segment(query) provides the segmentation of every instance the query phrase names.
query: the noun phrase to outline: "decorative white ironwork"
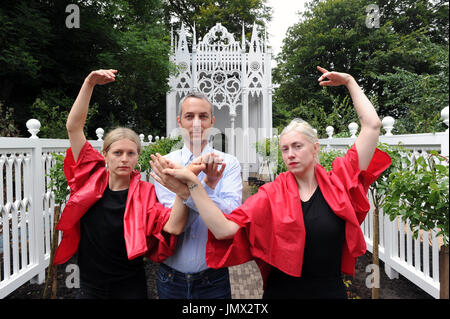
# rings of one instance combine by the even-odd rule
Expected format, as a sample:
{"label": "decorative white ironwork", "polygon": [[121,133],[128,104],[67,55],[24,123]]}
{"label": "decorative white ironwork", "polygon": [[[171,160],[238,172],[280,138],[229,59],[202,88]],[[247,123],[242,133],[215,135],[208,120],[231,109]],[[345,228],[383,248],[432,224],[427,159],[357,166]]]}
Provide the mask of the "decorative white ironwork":
{"label": "decorative white ironwork", "polygon": [[[228,137],[228,147],[224,151],[236,155],[243,165],[244,180],[247,179],[249,167],[254,164],[253,171],[257,171],[257,163],[252,163],[251,158],[257,158],[255,148],[248,147],[257,141],[272,135],[272,113],[271,96],[272,92],[271,73],[271,50],[267,48],[266,39],[260,38],[255,24],[253,27],[251,40],[247,46],[243,27],[241,44],[234,37],[225,27],[218,23],[197,43],[195,25],[192,34],[192,52],[189,51],[186,28],[182,25],[177,37],[171,36],[172,50],[171,61],[177,65],[179,73],[168,80],[172,89],[167,96],[167,135],[171,136],[177,127],[176,119],[178,103],[187,92],[194,90],[199,91],[207,95],[217,112],[215,126]],[[262,129],[254,141],[248,141],[250,135],[246,133],[249,128]],[[241,126],[243,133],[243,140],[236,141],[235,130],[235,123]],[[221,111],[225,107],[226,115]],[[231,132],[231,136],[227,136],[227,132]]]}

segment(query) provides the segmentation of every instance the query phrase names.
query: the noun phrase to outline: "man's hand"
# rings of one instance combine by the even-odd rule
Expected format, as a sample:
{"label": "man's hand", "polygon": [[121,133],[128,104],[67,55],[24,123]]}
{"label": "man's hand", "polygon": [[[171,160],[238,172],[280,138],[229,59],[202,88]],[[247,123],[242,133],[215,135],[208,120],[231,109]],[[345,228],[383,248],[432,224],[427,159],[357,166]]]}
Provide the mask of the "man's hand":
{"label": "man's hand", "polygon": [[226,165],[223,161],[223,159],[219,157],[220,156],[212,152],[206,154],[201,157],[201,160],[205,167],[203,171],[206,175],[204,179],[205,184],[212,189],[215,189],[219,181],[222,177]]}

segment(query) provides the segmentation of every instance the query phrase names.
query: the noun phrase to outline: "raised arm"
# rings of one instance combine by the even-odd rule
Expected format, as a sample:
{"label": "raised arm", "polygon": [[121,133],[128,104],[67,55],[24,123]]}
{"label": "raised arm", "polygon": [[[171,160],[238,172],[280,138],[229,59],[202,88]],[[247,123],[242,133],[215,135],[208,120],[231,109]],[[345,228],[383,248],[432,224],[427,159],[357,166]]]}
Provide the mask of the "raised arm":
{"label": "raised arm", "polygon": [[336,72],[329,72],[325,69],[318,66],[318,70],[323,73],[319,80],[319,85],[324,86],[334,86],[345,85],[349,91],[360,122],[361,128],[360,132],[355,142],[356,147],[358,154],[359,166],[360,170],[367,170],[377,145],[381,127],[381,122],[375,109],[353,77],[349,74]]}
{"label": "raised arm", "polygon": [[71,109],[67,119],[66,126],[75,162],[77,161],[80,152],[86,141],[86,138],[84,134],[84,127],[87,116],[90,101],[94,87],[98,84],[101,85],[114,81],[117,70],[110,69],[108,70],[101,70],[93,71],[87,76]]}

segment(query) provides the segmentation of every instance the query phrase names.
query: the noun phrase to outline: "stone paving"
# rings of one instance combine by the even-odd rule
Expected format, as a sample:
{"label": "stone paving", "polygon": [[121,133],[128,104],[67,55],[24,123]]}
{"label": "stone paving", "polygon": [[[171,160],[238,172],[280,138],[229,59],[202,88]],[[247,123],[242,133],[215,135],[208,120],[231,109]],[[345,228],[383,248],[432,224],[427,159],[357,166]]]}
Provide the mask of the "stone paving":
{"label": "stone paving", "polygon": [[261,299],[263,292],[262,285],[262,280],[259,269],[254,261],[251,261],[244,264],[236,266],[230,267],[229,268],[232,299]]}
{"label": "stone paving", "polygon": [[[259,269],[254,260],[244,264],[231,267],[229,267],[231,289],[232,299],[261,299],[263,292],[262,285],[262,280]],[[248,182],[243,182],[243,203],[250,195],[250,188],[247,183]]]}

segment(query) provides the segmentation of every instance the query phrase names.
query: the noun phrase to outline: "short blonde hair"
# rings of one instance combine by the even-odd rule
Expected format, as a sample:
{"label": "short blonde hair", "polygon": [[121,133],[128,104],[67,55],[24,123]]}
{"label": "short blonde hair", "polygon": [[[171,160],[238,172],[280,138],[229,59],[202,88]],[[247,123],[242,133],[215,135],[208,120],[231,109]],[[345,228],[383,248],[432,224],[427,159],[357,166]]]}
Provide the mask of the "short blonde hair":
{"label": "short blonde hair", "polygon": [[[283,135],[290,132],[294,131],[303,134],[311,144],[316,145],[314,144],[318,143],[318,138],[316,130],[307,122],[299,118],[294,118],[282,131],[280,135],[280,140]],[[315,159],[316,163],[320,164],[320,160],[319,153],[317,153],[315,157]]]}
{"label": "short blonde hair", "polygon": [[306,136],[309,141],[313,144],[314,144],[318,141],[318,137],[316,132],[311,125],[307,122],[299,118],[294,118],[282,131],[280,135],[280,137],[289,132],[294,131],[301,133]]}
{"label": "short blonde hair", "polygon": [[128,128],[120,127],[118,127],[108,132],[105,137],[103,145],[103,152],[107,153],[111,144],[117,141],[124,139],[128,139],[135,143],[137,146],[137,151],[139,155],[141,151],[141,141],[139,137],[136,132]]}

